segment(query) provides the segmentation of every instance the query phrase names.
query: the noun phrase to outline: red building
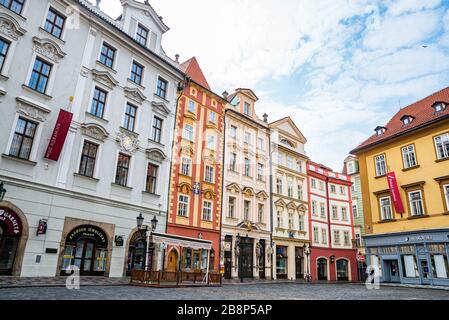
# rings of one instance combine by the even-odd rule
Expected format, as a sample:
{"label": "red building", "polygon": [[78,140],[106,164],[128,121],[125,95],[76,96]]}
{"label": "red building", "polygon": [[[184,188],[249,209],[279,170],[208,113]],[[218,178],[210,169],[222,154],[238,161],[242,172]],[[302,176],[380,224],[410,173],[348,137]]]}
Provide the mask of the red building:
{"label": "red building", "polygon": [[165,261],[165,269],[169,271],[205,271],[209,265],[210,270],[218,271],[219,259],[222,175],[222,165],[224,118],[224,109],[226,100],[212,92],[206,79],[196,59],[193,58],[180,65],[189,78],[182,94],[179,100],[175,128],[170,190],[170,203],[167,227],[167,234],[178,237],[179,241],[176,245],[170,244],[166,250]]}
{"label": "red building", "polygon": [[354,245],[354,225],[352,211],[351,188],[352,183],[349,176],[334,172],[329,168],[313,162],[308,162],[307,166],[308,184],[309,220],[311,246],[310,251],[310,272],[313,280],[342,281],[357,281],[357,264],[356,260],[357,252]]}

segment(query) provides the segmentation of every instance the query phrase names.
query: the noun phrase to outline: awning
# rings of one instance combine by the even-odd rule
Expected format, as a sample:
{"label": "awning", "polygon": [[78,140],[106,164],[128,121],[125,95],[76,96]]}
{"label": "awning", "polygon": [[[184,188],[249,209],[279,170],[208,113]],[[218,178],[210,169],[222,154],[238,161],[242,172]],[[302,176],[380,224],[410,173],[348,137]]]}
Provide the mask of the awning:
{"label": "awning", "polygon": [[152,233],[152,242],[158,244],[162,244],[166,246],[178,246],[188,248],[196,249],[196,250],[200,249],[211,250],[212,248],[212,242],[207,240],[198,239],[194,238],[178,236],[174,235],[162,234]]}

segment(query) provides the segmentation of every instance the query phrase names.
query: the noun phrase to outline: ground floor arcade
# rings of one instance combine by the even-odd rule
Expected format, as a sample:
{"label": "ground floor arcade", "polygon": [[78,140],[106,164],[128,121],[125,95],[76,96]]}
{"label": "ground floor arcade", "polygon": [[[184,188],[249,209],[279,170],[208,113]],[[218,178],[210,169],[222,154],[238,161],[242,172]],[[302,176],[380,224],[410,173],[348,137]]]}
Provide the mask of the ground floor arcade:
{"label": "ground floor arcade", "polygon": [[358,281],[357,254],[357,249],[339,249],[327,248],[311,247],[310,252],[310,266],[312,281],[318,280],[321,281]]}

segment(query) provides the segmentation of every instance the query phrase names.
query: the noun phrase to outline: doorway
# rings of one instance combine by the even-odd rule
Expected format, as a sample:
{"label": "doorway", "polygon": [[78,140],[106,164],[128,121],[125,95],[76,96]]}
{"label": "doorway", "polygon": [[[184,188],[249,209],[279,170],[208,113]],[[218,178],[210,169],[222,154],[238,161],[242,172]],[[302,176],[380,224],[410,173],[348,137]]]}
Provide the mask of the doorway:
{"label": "doorway", "polygon": [[344,259],[339,259],[341,260],[337,260],[336,264],[337,272],[337,281],[348,281],[349,279],[349,265],[348,261]]}
{"label": "doorway", "polygon": [[303,266],[304,268],[303,249],[304,248],[296,247],[295,250],[295,272],[296,280],[298,280],[303,279],[304,275]]}
{"label": "doorway", "polygon": [[168,260],[167,269],[169,272],[175,272],[177,271],[178,259],[178,254],[176,250],[174,249],[172,250],[171,250],[168,256]]}
{"label": "doorway", "polygon": [[254,265],[253,254],[254,247],[253,243],[253,239],[247,239],[243,240],[242,238],[240,245],[241,246],[239,259],[241,259],[239,269],[239,277],[248,278],[253,278],[253,269]]}
{"label": "doorway", "polygon": [[385,282],[396,283],[400,283],[400,277],[399,273],[398,260],[384,260],[385,270],[384,276],[384,280]]}
{"label": "doorway", "polygon": [[130,274],[132,270],[145,270],[146,264],[146,241],[142,239],[137,239],[139,240],[134,241],[132,245],[131,244],[129,248],[128,259],[128,274]]}
{"label": "doorway", "polygon": [[19,240],[19,237],[13,236],[7,234],[6,227],[0,223],[0,275],[12,275],[12,272],[18,244]]}
{"label": "doorway", "polygon": [[328,280],[327,271],[327,259],[323,258],[321,258],[317,260],[317,276],[318,280]]}
{"label": "doorway", "polygon": [[265,273],[265,240],[261,239],[259,242],[260,253],[259,258],[259,277],[260,279],[264,279],[266,278]]}
{"label": "doorway", "polygon": [[427,285],[431,283],[431,277],[429,265],[427,259],[419,259],[420,263],[422,278],[421,277],[423,286],[424,285]]}

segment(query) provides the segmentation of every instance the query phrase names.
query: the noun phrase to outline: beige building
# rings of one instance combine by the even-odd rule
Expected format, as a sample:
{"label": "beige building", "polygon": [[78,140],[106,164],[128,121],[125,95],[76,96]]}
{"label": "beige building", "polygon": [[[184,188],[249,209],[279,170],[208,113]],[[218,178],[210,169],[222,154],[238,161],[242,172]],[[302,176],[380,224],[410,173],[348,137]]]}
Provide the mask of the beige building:
{"label": "beige building", "polygon": [[308,225],[308,215],[306,163],[308,159],[305,154],[304,146],[307,141],[290,117],[270,123],[271,137],[272,175],[271,181],[272,185],[273,244],[273,278],[278,279],[302,279],[307,271],[307,261],[304,254],[309,244]]}

